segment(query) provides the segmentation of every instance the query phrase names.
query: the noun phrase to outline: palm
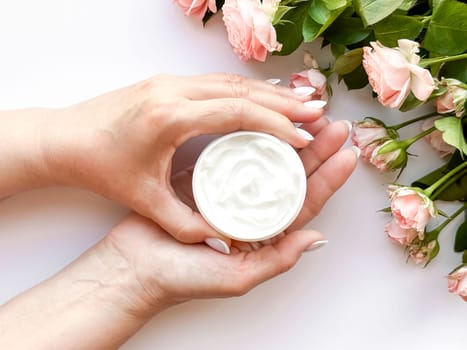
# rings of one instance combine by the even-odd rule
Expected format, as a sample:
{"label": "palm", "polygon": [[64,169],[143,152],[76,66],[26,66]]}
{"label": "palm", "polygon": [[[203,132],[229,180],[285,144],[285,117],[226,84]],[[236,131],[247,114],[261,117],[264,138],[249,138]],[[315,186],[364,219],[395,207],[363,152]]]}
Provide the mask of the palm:
{"label": "palm", "polygon": [[[319,213],[325,202],[345,181],[355,167],[356,157],[350,149],[337,152],[347,137],[348,131],[344,123],[335,123],[328,125],[326,120],[321,120],[303,127],[315,134],[315,139],[310,146],[300,152],[308,178],[308,192],[302,211],[288,230],[278,238],[259,243],[232,242],[232,254],[224,255],[212,250],[203,244],[184,244],[179,242],[158,226],[149,220],[133,214],[113,230],[109,237],[112,242],[132,265],[144,285],[144,290],[157,295],[155,288],[161,288],[169,294],[183,300],[194,298],[216,297],[242,294],[254,286],[290,268],[297,260],[305,248],[313,242],[322,238],[319,232],[309,232],[305,234],[299,230]],[[189,206],[195,208],[191,187],[191,170],[187,169],[175,175],[172,182],[177,195]]]}

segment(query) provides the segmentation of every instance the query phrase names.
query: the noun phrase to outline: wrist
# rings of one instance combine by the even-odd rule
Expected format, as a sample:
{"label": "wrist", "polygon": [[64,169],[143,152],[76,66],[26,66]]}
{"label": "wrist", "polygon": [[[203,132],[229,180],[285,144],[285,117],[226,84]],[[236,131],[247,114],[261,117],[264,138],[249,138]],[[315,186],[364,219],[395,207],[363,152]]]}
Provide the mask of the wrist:
{"label": "wrist", "polygon": [[146,322],[154,316],[167,308],[179,302],[171,299],[163,289],[156,285],[151,284],[150,289],[146,283],[144,274],[138,272],[138,267],[133,264],[110,238],[110,234],[89,251],[90,259],[95,261],[88,265],[93,268],[88,273],[96,277],[99,285],[107,287],[99,297],[108,304],[112,305],[122,313],[141,322]]}
{"label": "wrist", "polygon": [[2,123],[2,127],[0,131],[0,141],[1,145],[0,154],[0,197],[2,197],[26,190],[46,186],[53,184],[49,174],[42,147],[43,139],[47,137],[46,130],[50,120],[54,118],[58,110],[48,109],[37,108],[29,109],[0,112],[0,118]]}
{"label": "wrist", "polygon": [[58,349],[115,349],[121,346],[157,313],[169,306],[162,297],[149,300],[141,290],[138,279],[130,265],[115,249],[104,240],[87,251],[76,260],[54,276],[37,286],[11,300],[0,308],[0,348],[51,350]]}

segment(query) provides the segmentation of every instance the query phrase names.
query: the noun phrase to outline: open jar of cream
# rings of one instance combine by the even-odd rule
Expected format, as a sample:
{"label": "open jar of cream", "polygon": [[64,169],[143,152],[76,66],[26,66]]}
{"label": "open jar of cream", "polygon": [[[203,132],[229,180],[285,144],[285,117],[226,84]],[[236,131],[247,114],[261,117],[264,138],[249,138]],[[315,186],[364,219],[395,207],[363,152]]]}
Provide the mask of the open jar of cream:
{"label": "open jar of cream", "polygon": [[288,144],[271,135],[258,132],[240,131],[225,135],[213,141],[202,151],[195,165],[193,177],[193,194],[198,209],[206,221],[221,234],[233,239],[243,241],[258,241],[270,238],[282,232],[292,223],[302,208],[306,193],[306,174],[302,163],[296,151]]}

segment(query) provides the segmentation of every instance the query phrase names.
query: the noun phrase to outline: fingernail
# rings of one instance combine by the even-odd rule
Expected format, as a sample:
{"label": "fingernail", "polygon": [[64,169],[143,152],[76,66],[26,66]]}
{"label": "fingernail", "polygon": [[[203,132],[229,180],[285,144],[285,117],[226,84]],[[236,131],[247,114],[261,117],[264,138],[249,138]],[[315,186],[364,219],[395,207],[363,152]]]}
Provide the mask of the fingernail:
{"label": "fingernail", "polygon": [[349,148],[356,154],[357,158],[359,158],[361,153],[361,149],[356,146],[353,146]]}
{"label": "fingernail", "polygon": [[305,249],[305,252],[309,252],[320,248],[327,244],[328,242],[328,240],[319,240],[314,242],[309,246]]}
{"label": "fingernail", "polygon": [[276,85],[280,83],[281,81],[282,80],[275,78],[271,78],[273,79],[268,79],[265,81],[271,84]]}
{"label": "fingernail", "polygon": [[314,140],[314,138],[310,133],[305,130],[300,128],[296,128],[297,133],[305,139],[305,140],[310,141]]}
{"label": "fingernail", "polygon": [[309,96],[315,92],[316,90],[316,89],[310,86],[301,86],[303,87],[299,87],[295,88],[292,90],[294,94],[301,96]]}
{"label": "fingernail", "polygon": [[224,254],[230,254],[230,249],[228,245],[222,240],[218,238],[214,238],[213,237],[205,239],[205,242],[208,246],[217,251]]}
{"label": "fingernail", "polygon": [[342,122],[347,126],[349,134],[352,130],[352,123],[350,121],[346,120],[341,120],[341,122]]}
{"label": "fingernail", "polygon": [[327,105],[327,101],[321,100],[311,100],[306,102],[303,104],[307,107],[318,108],[322,108]]}

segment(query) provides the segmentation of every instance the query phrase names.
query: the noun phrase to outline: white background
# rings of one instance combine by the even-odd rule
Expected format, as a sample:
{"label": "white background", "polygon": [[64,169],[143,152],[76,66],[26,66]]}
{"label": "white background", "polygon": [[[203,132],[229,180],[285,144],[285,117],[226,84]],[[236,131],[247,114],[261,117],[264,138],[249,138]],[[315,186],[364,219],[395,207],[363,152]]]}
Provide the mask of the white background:
{"label": "white background", "polygon": [[[384,194],[385,186],[394,176],[380,175],[364,164],[360,164],[352,178],[329,202],[320,216],[308,225],[322,231],[331,242],[323,249],[306,255],[290,272],[260,286],[244,297],[222,300],[196,301],[181,305],[160,314],[122,348],[127,350],[160,349],[338,349],[466,349],[467,305],[459,298],[447,292],[446,274],[460,263],[460,256],[452,252],[454,224],[442,233],[440,255],[426,270],[405,261],[404,251],[389,241],[382,230],[389,215],[376,212],[388,204]],[[220,16],[216,16],[205,28],[193,19],[187,18],[170,0],[76,0],[2,1],[0,9],[0,109],[36,106],[53,107],[64,106],[160,73],[187,75],[223,71],[239,73],[261,79],[280,78],[287,84],[289,73],[302,69],[302,49],[288,57],[272,57],[265,63],[243,63],[232,53]],[[105,235],[126,213],[127,209],[88,192],[62,188],[51,188],[17,195],[0,202],[0,302],[4,302],[15,295],[52,275]],[[369,88],[350,92],[334,82],[334,95],[327,113],[332,119],[360,119],[364,116],[380,116],[391,122],[401,120],[401,114],[382,108],[373,100]],[[410,150],[422,156],[413,159],[400,181],[409,182],[440,163],[435,154],[422,143]],[[177,169],[192,160],[203,144],[196,142],[180,151],[176,165]],[[328,63],[328,54],[316,44],[302,47],[312,49],[323,66]],[[418,115],[419,110],[403,117]]]}

